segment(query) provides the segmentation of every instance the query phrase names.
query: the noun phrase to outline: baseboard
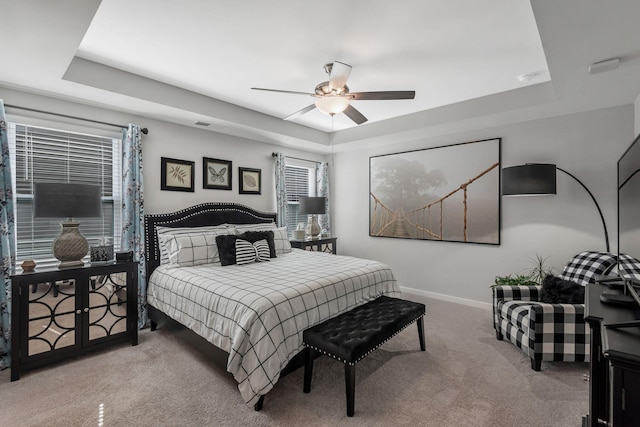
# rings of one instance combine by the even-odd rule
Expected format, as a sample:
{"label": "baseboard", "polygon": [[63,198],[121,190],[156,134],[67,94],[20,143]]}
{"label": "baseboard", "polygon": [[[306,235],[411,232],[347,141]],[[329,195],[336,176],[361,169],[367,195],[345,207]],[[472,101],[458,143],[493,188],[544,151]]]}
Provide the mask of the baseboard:
{"label": "baseboard", "polygon": [[416,289],[401,286],[400,288],[404,297],[413,297],[416,299],[428,298],[437,299],[483,309],[491,311],[492,309],[492,304],[448,295],[437,293]]}

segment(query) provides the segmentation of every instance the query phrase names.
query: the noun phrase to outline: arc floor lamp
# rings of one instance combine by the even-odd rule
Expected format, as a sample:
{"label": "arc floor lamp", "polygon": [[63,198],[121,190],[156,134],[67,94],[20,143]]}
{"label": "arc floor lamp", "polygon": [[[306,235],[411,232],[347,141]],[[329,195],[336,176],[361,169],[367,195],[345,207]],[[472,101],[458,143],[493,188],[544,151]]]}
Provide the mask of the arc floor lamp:
{"label": "arc floor lamp", "polygon": [[584,183],[572,174],[554,164],[527,163],[527,164],[509,167],[502,169],[502,195],[506,196],[525,195],[549,195],[556,194],[556,170],[560,171],[572,178],[584,188],[593,201],[598,211],[603,226],[607,252],[610,252],[609,238],[607,229],[603,214],[599,205],[594,196]]}

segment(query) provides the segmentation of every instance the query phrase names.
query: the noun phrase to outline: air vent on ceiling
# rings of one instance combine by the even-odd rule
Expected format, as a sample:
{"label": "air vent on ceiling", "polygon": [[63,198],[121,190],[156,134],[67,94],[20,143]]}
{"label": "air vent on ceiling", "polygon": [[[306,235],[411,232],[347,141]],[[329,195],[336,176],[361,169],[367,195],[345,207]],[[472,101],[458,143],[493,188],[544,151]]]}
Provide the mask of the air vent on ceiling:
{"label": "air vent on ceiling", "polygon": [[203,122],[199,121],[195,122],[195,125],[202,126],[207,127],[205,126],[210,126],[210,123]]}
{"label": "air vent on ceiling", "polygon": [[594,63],[588,66],[588,73],[593,74],[613,70],[618,68],[620,62],[620,58],[612,58],[610,59]]}

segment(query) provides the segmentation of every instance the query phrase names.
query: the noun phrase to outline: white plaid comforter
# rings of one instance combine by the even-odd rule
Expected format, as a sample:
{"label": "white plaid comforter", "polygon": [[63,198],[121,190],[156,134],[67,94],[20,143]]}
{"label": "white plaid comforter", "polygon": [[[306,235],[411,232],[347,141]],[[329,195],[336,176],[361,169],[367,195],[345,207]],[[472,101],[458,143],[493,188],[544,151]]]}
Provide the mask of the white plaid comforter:
{"label": "white plaid comforter", "polygon": [[157,268],[151,276],[148,285],[148,303],[189,328],[218,347],[228,352],[227,370],[235,376],[242,398],[250,405],[256,403],[260,396],[272,389],[284,367],[302,348],[302,332],[309,327],[382,295],[400,297],[401,293],[390,267],[376,261],[295,249],[268,262],[243,265],[219,266],[211,265],[177,268],[164,265]]}

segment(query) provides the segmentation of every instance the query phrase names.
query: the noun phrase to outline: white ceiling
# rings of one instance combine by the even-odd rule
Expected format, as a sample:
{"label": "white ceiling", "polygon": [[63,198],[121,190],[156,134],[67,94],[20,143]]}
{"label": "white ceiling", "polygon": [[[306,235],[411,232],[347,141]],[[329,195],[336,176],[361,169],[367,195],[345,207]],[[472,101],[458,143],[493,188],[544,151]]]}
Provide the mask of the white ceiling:
{"label": "white ceiling", "polygon": [[[0,86],[21,89],[189,125],[199,121],[212,124],[208,129],[269,142],[296,145],[327,145],[374,140],[390,134],[396,139],[410,139],[415,131],[446,125],[464,127],[465,120],[491,116],[494,123],[632,103],[640,91],[640,40],[635,29],[640,15],[640,3],[636,0],[531,0],[389,0],[304,2],[293,0],[252,1],[162,0],[67,0],[61,8],[57,2],[0,0],[3,10],[10,13],[0,29],[9,60],[0,67]],[[337,60],[354,66],[348,82],[351,91],[416,90],[415,100],[353,101],[353,105],[370,120],[358,127],[341,113],[333,118],[314,110],[289,123],[280,119],[314,102],[310,96],[252,91],[253,86],[312,93],[317,84],[328,79],[322,65]],[[588,64],[613,57],[622,58],[618,70],[589,76]],[[535,72],[534,78],[522,83],[516,76]]]}

